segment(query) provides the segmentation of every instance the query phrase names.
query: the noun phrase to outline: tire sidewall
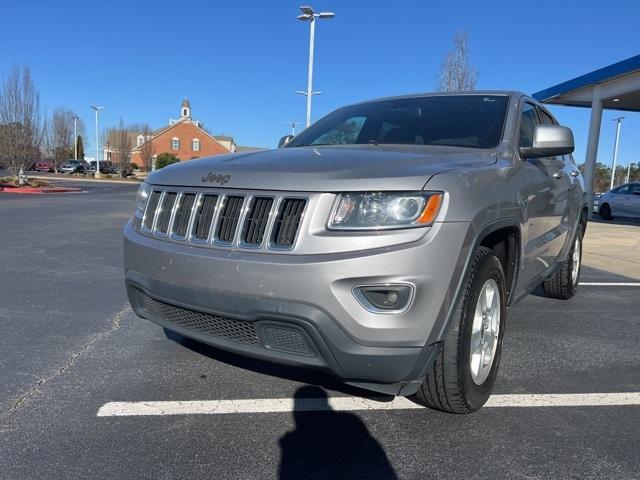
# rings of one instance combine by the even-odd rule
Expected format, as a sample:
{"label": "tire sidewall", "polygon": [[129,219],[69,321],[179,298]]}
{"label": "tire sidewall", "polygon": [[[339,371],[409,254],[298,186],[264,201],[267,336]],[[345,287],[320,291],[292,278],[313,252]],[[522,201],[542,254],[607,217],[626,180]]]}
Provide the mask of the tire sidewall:
{"label": "tire sidewall", "polygon": [[[462,314],[464,316],[462,341],[460,345],[461,351],[460,374],[459,378],[462,383],[462,388],[467,404],[472,411],[480,408],[489,399],[495,383],[499,366],[505,329],[506,311],[505,277],[500,261],[492,255],[483,259],[472,278],[469,293],[465,299]],[[470,359],[471,354],[470,349],[474,313],[481,290],[488,279],[493,279],[497,282],[500,298],[500,327],[497,344],[492,366],[488,376],[481,385],[477,385],[474,381],[471,374]]]}
{"label": "tire sidewall", "polygon": [[[570,279],[570,283],[569,287],[571,291],[571,295],[575,295],[577,291],[583,262],[583,241],[582,226],[578,226],[569,254],[567,261],[568,265],[568,278]],[[571,274],[573,270],[573,254],[575,250],[576,240],[578,240],[579,248],[580,249],[579,258],[580,263],[577,276],[574,283]]]}

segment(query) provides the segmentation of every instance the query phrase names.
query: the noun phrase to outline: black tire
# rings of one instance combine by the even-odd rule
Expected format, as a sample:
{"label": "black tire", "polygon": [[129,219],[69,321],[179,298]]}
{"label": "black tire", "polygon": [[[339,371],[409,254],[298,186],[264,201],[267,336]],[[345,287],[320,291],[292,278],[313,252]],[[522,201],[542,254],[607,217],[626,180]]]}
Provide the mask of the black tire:
{"label": "black tire", "polygon": [[[567,257],[563,262],[559,270],[555,272],[553,276],[543,282],[543,291],[547,297],[556,299],[567,300],[573,297],[576,293],[578,288],[582,258],[582,249],[583,227],[579,224],[570,250]],[[578,256],[577,275],[574,279],[572,274],[576,256],[573,256],[578,248]]]}
{"label": "black tire", "polygon": [[[505,277],[501,263],[489,248],[479,247],[474,253],[466,276],[462,295],[458,302],[451,324],[444,340],[439,345],[435,360],[414,398],[419,402],[431,408],[451,413],[466,414],[476,411],[485,404],[492,392],[499,366],[506,316],[506,298]],[[500,325],[497,343],[491,368],[485,380],[479,385],[473,381],[470,364],[470,350],[473,319],[480,292],[489,278],[497,282],[500,301]]]}
{"label": "black tire", "polygon": [[609,205],[605,203],[600,207],[599,212],[600,217],[605,220],[611,220],[613,219],[611,209]]}

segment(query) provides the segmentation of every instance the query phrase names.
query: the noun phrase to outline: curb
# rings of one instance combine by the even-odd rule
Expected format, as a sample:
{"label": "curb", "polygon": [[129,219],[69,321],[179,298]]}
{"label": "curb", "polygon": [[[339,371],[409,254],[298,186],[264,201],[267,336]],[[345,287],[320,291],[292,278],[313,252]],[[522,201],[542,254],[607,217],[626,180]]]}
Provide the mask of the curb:
{"label": "curb", "polygon": [[84,178],[69,177],[69,178],[62,177],[42,176],[35,176],[29,175],[28,177],[30,178],[48,181],[60,180],[61,181],[93,182],[100,183],[122,184],[131,185],[138,185],[144,181],[142,180],[110,180],[106,179]]}

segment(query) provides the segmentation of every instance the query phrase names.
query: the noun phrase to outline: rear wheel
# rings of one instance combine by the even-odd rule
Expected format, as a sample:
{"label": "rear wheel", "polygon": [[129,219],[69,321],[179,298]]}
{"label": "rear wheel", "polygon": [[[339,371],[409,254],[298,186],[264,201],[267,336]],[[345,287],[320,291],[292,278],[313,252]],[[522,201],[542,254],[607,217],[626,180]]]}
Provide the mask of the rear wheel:
{"label": "rear wheel", "polygon": [[580,224],[577,229],[575,238],[571,249],[567,257],[563,262],[559,270],[551,277],[543,282],[543,289],[546,296],[551,298],[567,300],[573,297],[577,291],[582,260],[582,236],[583,229]]}
{"label": "rear wheel", "polygon": [[439,345],[436,357],[416,395],[417,400],[428,407],[452,413],[470,413],[480,408],[488,400],[496,380],[500,357],[506,316],[505,276],[500,261],[489,248],[481,247],[474,253],[464,287],[463,293],[458,303],[451,325],[443,342]]}
{"label": "rear wheel", "polygon": [[609,205],[605,203],[600,207],[599,212],[600,217],[604,219],[605,220],[611,220],[613,219],[611,209]]}

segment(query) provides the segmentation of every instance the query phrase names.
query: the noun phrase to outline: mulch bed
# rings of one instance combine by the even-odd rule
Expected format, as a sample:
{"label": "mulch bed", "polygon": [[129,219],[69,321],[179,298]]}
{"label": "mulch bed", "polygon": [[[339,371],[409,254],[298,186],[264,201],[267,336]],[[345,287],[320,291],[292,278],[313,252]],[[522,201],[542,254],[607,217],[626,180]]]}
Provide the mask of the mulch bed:
{"label": "mulch bed", "polygon": [[26,186],[22,187],[11,185],[4,184],[0,184],[0,192],[5,193],[28,194],[42,194],[65,193],[75,193],[82,192],[82,188],[70,187],[55,187],[51,186],[43,187],[32,187]]}

